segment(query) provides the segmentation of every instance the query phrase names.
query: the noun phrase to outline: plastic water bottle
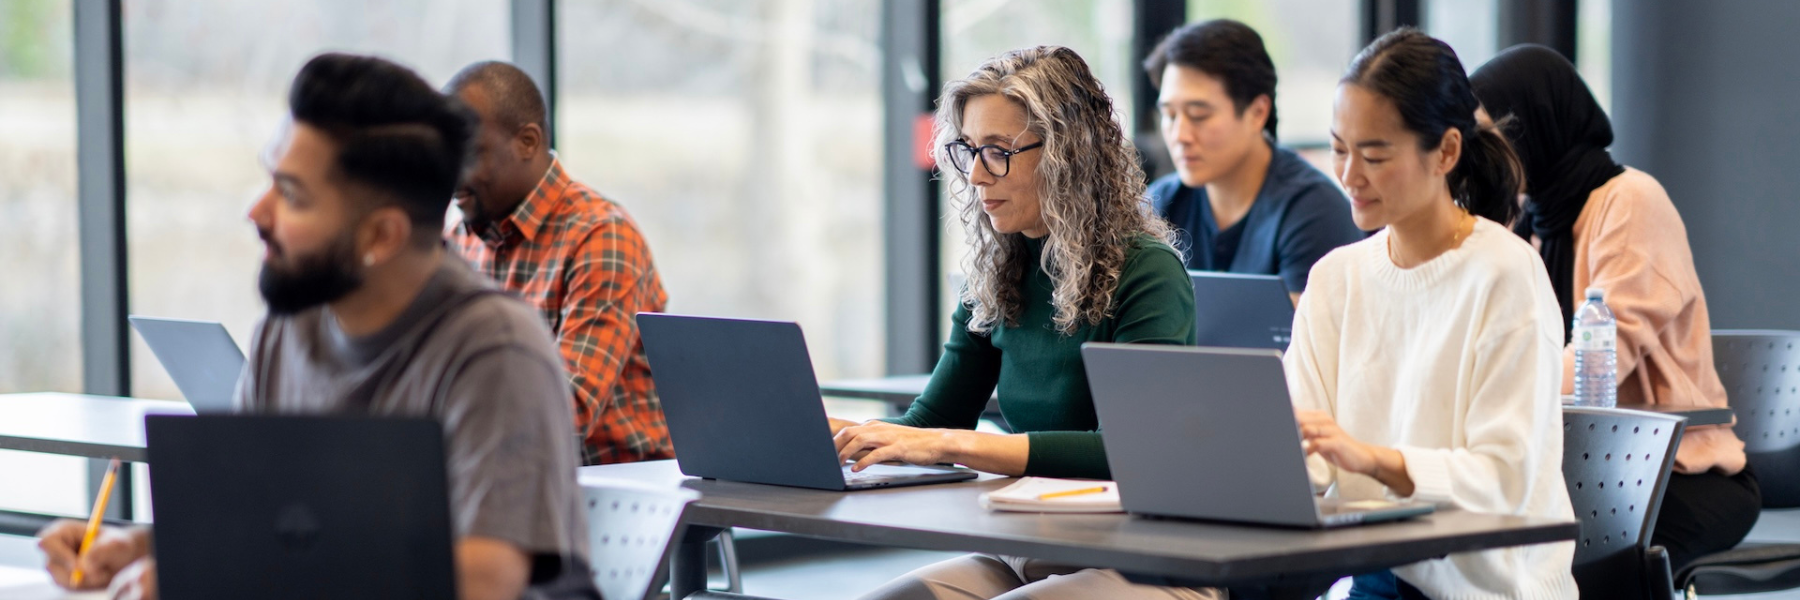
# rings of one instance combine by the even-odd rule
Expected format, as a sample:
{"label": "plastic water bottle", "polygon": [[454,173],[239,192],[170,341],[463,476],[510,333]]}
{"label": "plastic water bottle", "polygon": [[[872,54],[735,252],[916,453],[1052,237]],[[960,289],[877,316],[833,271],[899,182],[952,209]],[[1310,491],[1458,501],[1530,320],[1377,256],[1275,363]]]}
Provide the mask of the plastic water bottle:
{"label": "plastic water bottle", "polygon": [[1603,301],[1604,292],[1601,288],[1591,287],[1585,291],[1586,301],[1577,309],[1573,317],[1571,342],[1575,350],[1574,405],[1613,408],[1617,401],[1616,344],[1616,321],[1613,314]]}

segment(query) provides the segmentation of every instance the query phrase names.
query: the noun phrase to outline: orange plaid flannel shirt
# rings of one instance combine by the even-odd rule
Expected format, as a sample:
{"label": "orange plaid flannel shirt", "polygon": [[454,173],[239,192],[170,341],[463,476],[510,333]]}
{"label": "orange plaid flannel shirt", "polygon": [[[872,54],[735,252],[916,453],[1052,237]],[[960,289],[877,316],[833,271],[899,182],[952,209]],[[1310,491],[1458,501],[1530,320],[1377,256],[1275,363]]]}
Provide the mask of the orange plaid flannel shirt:
{"label": "orange plaid flannel shirt", "polygon": [[519,294],[539,309],[559,344],[574,390],[574,414],[586,465],[672,458],[674,452],[635,319],[637,312],[662,312],[667,298],[643,235],[622,207],[569,177],[555,159],[544,178],[511,215],[478,232],[459,222],[449,236],[451,245],[476,268],[508,290]]}

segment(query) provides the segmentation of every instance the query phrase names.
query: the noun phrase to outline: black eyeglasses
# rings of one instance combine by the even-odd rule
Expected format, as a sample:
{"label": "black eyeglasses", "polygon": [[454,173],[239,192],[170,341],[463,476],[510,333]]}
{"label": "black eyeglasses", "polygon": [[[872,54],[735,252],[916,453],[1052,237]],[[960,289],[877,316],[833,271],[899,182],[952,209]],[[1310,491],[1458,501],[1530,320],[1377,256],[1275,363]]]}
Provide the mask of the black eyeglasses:
{"label": "black eyeglasses", "polygon": [[1045,143],[1041,141],[1012,150],[1008,150],[993,144],[976,147],[959,140],[945,145],[944,147],[952,165],[959,171],[965,174],[971,174],[973,167],[973,157],[978,154],[988,172],[996,177],[1005,177],[1010,169],[1010,158],[1014,155],[1041,147]]}

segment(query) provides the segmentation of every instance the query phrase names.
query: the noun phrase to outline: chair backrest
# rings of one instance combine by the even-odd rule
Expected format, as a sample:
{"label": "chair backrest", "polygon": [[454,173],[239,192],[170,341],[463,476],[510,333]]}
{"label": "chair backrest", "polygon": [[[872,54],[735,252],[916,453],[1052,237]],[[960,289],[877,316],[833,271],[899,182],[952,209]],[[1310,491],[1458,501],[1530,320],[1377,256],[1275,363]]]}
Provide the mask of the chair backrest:
{"label": "chair backrest", "polygon": [[1584,594],[1610,597],[1645,597],[1645,554],[1686,418],[1632,410],[1566,406],[1563,410],[1564,434],[1563,473],[1581,532],[1577,539],[1573,573]]}
{"label": "chair backrest", "polygon": [[699,498],[698,492],[678,487],[658,487],[632,481],[584,478],[580,481],[589,522],[590,554],[589,563],[602,597],[612,600],[645,600],[660,594],[660,585],[666,577],[672,539],[679,533],[682,516],[688,505]]}
{"label": "chair backrest", "polygon": [[1716,330],[1712,338],[1716,369],[1726,390],[1729,403],[1737,418],[1735,431],[1745,444],[1748,461],[1757,474],[1765,507],[1776,508],[1800,507],[1800,332],[1786,331]]}

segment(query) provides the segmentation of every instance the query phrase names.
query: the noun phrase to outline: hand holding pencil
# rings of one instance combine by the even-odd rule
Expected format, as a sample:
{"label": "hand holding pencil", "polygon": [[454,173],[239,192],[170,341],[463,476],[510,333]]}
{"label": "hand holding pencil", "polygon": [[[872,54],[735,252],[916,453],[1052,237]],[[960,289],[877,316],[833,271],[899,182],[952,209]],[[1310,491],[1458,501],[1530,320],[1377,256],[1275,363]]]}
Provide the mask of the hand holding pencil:
{"label": "hand holding pencil", "polygon": [[116,457],[111,460],[102,480],[97,498],[92,507],[91,514],[86,526],[82,540],[77,549],[77,559],[75,567],[71,573],[69,588],[80,588],[84,577],[81,563],[100,532],[107,506],[110,500],[121,461]]}
{"label": "hand holding pencil", "polygon": [[[94,517],[87,522],[65,519],[54,522],[39,533],[39,547],[45,553],[46,569],[58,585],[67,589],[101,589],[107,587],[118,573],[132,563],[149,554],[148,532],[100,526]],[[101,494],[106,500],[97,500],[96,504],[110,503],[110,485],[105,485]],[[104,515],[104,506],[97,506],[94,515]],[[90,537],[90,523],[95,526]],[[113,477],[109,475],[106,479],[109,484]]]}

